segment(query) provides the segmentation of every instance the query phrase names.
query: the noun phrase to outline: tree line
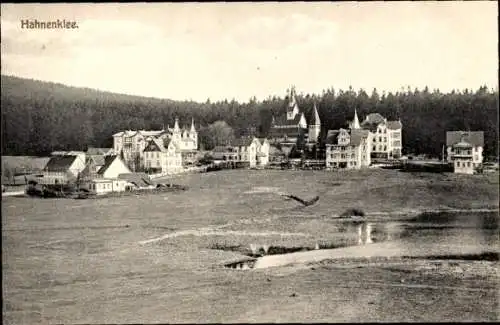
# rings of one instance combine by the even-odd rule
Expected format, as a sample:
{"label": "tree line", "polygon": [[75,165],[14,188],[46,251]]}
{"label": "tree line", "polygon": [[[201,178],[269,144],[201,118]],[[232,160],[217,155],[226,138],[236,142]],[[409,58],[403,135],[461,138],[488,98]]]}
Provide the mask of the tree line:
{"label": "tree line", "polygon": [[[178,101],[125,95],[7,76],[1,76],[2,155],[33,155],[44,156],[55,150],[85,150],[87,146],[102,147],[112,147],[112,134],[127,129],[159,129],[173,125],[176,116],[182,126],[190,128],[191,118],[194,118],[202,149],[209,150],[216,145],[223,145],[230,138],[246,135],[267,136],[271,126],[271,117],[286,113],[287,98],[274,96],[258,102],[254,97],[246,103],[240,103],[235,100],[199,103],[192,101]],[[322,124],[320,137],[323,141],[328,130],[347,126],[347,122],[353,118],[355,107],[361,120],[369,113],[377,112],[389,119],[400,119],[403,125],[403,152],[439,156],[445,141],[446,130],[481,130],[485,132],[485,155],[498,156],[498,132],[497,123],[498,91],[483,86],[476,90],[454,91],[442,94],[439,90],[411,89],[394,93],[379,93],[375,88],[369,94],[363,90],[356,91],[351,88],[347,90],[326,89],[320,94],[297,94],[297,100],[301,109],[309,120],[315,102]]]}

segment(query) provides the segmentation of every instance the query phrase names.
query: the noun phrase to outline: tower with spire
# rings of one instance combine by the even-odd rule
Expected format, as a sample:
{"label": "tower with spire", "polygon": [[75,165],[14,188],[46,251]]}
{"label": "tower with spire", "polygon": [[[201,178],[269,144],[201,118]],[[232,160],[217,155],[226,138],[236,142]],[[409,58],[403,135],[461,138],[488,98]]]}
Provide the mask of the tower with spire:
{"label": "tower with spire", "polygon": [[316,103],[314,103],[313,110],[312,118],[309,124],[308,137],[308,142],[315,143],[317,142],[319,137],[321,126],[320,118],[317,109]]}
{"label": "tower with spire", "polygon": [[299,114],[299,109],[298,104],[296,98],[295,86],[291,86],[289,97],[289,103],[287,109],[287,120],[294,120],[297,114]]}
{"label": "tower with spire", "polygon": [[359,129],[361,128],[358,117],[356,107],[355,109],[354,118],[351,124],[351,129]]}
{"label": "tower with spire", "polygon": [[191,125],[189,132],[189,136],[192,140],[194,144],[194,148],[192,149],[197,150],[198,148],[198,134],[195,128],[194,119],[195,118],[192,118]]}

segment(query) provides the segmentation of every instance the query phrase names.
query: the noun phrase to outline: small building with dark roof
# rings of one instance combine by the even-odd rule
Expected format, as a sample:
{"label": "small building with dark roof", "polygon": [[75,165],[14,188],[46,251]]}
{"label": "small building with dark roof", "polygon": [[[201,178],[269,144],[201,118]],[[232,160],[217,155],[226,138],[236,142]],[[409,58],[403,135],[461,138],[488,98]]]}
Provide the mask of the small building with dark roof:
{"label": "small building with dark roof", "polygon": [[45,166],[38,180],[42,184],[67,184],[76,181],[85,167],[85,158],[80,155],[62,154],[56,154],[51,157]]}

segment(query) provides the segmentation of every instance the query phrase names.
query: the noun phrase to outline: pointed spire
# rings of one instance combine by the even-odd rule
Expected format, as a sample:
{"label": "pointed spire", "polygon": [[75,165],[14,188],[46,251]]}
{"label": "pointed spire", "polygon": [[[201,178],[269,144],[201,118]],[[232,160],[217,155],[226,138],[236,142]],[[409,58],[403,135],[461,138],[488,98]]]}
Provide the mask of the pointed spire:
{"label": "pointed spire", "polygon": [[193,133],[196,132],[195,126],[194,123],[194,118],[192,118],[192,121],[190,131],[191,132]]}
{"label": "pointed spire", "polygon": [[317,109],[316,103],[314,103],[313,112],[313,120],[311,121],[311,125],[321,125],[319,115]]}
{"label": "pointed spire", "polygon": [[175,120],[174,129],[175,131],[179,131],[180,130],[179,125],[178,119],[176,116]]}
{"label": "pointed spire", "polygon": [[352,129],[360,129],[360,125],[358,117],[356,107],[355,110],[354,119],[352,125]]}

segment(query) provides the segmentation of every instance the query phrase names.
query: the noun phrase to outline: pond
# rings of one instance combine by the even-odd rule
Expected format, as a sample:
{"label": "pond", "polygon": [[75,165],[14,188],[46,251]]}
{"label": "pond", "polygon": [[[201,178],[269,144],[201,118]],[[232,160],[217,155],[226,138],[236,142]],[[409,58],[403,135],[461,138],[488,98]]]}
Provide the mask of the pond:
{"label": "pond", "polygon": [[295,247],[291,248],[277,247],[255,248],[248,256],[257,259],[248,259],[224,265],[230,268],[245,269],[278,266],[296,263],[304,263],[326,259],[385,257],[420,258],[498,260],[499,242],[499,219],[498,212],[478,213],[441,213],[423,213],[409,220],[393,221],[352,221],[348,220],[339,222],[338,231],[352,233],[354,239],[345,243],[341,247],[318,245],[314,247]]}

